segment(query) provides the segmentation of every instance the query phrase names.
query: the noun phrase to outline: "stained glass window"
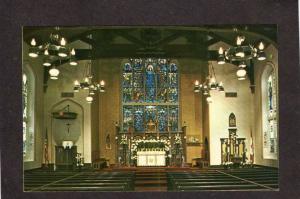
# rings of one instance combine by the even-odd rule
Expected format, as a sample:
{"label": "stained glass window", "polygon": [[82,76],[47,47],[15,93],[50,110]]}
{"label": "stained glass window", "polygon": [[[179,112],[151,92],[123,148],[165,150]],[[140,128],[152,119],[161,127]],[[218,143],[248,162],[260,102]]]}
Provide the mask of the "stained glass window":
{"label": "stained glass window", "polygon": [[262,86],[263,84],[262,91],[262,103],[263,129],[263,157],[266,159],[277,159],[278,157],[278,137],[277,108],[277,81],[275,73],[273,69],[267,68],[265,73],[263,73],[262,80]]}
{"label": "stained glass window", "polygon": [[276,114],[277,110],[276,103],[277,103],[276,96],[276,90],[275,79],[275,75],[271,74],[268,78],[268,102],[268,131],[269,143],[269,152],[272,153],[276,153],[277,145],[276,147],[277,141],[277,121]]}
{"label": "stained glass window", "polygon": [[123,69],[122,91],[123,115],[123,131],[128,132],[133,130],[134,132],[155,131],[163,132],[172,131],[178,131],[178,121],[179,115],[178,108],[178,72],[177,65],[166,59],[155,59],[150,58],[146,59],[130,59],[129,62],[124,64]]}
{"label": "stained glass window", "polygon": [[23,157],[24,161],[33,161],[34,159],[34,130],[33,132],[34,127],[33,122],[34,122],[33,117],[34,113],[33,108],[34,108],[33,97],[33,77],[29,72],[27,73],[23,73],[22,78],[22,96],[23,116]]}
{"label": "stained glass window", "polygon": [[23,151],[24,157],[26,154],[26,140],[27,128],[28,114],[27,110],[28,102],[28,82],[27,75],[25,74],[23,74],[23,83],[22,90],[23,110]]}

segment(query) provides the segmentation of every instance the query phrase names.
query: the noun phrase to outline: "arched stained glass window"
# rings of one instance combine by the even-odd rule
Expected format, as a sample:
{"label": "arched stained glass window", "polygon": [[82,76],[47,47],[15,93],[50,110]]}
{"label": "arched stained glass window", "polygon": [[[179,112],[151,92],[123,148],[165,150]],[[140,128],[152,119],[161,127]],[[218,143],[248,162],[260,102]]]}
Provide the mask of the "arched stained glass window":
{"label": "arched stained glass window", "polygon": [[277,159],[278,155],[277,156],[278,150],[278,137],[277,108],[277,82],[276,75],[274,71],[275,70],[269,68],[265,69],[267,70],[263,73],[262,80],[262,93],[263,117],[263,157],[266,159]]}
{"label": "arched stained glass window", "polygon": [[270,149],[269,147],[270,153],[275,153],[277,152],[276,147],[277,149],[277,119],[276,114],[277,110],[276,103],[276,92],[275,75],[272,73],[268,78],[268,117],[269,135]]}
{"label": "arched stained glass window", "polygon": [[32,72],[26,68],[25,67],[22,77],[22,95],[23,117],[23,157],[24,161],[33,161],[34,159],[34,106],[34,100],[33,96],[34,90],[34,80]]}
{"label": "arched stained glass window", "polygon": [[178,105],[178,71],[176,63],[171,63],[165,59],[155,59],[149,58],[147,59],[130,59],[129,62],[124,64],[123,69],[122,91],[123,117],[123,132],[142,132],[149,131],[151,132],[156,131],[161,132],[174,131],[178,131],[178,120],[179,116]]}

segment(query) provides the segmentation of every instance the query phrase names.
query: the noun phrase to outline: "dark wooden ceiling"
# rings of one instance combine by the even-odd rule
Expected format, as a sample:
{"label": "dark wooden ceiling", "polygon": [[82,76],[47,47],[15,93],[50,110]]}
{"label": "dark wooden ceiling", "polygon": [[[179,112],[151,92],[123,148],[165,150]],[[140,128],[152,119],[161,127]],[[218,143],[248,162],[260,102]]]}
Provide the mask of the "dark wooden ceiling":
{"label": "dark wooden ceiling", "polygon": [[[112,27],[108,26],[102,27],[60,27],[60,34],[66,38],[69,44],[79,40],[91,45],[91,49],[76,49],[76,56],[78,60],[119,57],[119,58],[138,57],[150,57],[185,58],[197,58],[203,60],[216,60],[217,52],[207,50],[209,45],[222,41],[230,45],[235,45],[236,36],[240,34],[246,36],[246,43],[256,44],[260,41],[264,41],[267,45],[271,43],[276,46],[277,40],[276,36],[277,28],[275,25],[246,25],[241,26],[237,25],[215,25],[213,26],[189,27],[174,26],[152,27],[133,26],[129,27],[124,26],[118,27],[116,26]],[[24,27],[23,37],[25,42],[29,43],[33,36],[36,40],[38,45],[48,41],[50,33],[54,31],[54,27]]]}
{"label": "dark wooden ceiling", "polygon": [[[261,40],[267,45],[272,44],[277,47],[277,25],[206,25],[197,27],[169,26],[160,26],[156,27],[152,26],[130,26],[132,27],[122,26],[86,27],[60,27],[59,32],[61,36],[65,37],[70,45],[74,42],[79,41],[86,43],[91,48],[76,48],[76,56],[77,60],[85,60],[107,58],[136,58],[149,57],[172,58],[189,58],[198,59],[203,61],[216,60],[218,54],[216,50],[210,50],[207,48],[211,45],[221,41],[231,45],[235,45],[237,35],[244,35],[246,38],[245,42],[256,46]],[[54,31],[54,27],[24,27],[23,32],[23,38],[25,42],[29,44],[32,38],[36,39],[38,45],[46,43],[49,39],[49,35]],[[253,62],[247,68],[251,84],[252,85],[254,81],[253,70]],[[45,68],[45,76],[44,80],[46,85],[49,77],[48,72],[49,68]],[[62,61],[55,61],[51,64],[58,66],[68,61],[67,59]]]}

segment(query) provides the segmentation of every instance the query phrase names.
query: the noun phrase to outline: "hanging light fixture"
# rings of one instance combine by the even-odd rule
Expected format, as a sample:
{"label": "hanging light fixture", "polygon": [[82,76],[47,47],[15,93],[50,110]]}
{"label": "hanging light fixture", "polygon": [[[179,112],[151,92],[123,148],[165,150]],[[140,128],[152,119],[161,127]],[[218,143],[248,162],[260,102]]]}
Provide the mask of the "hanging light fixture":
{"label": "hanging light fixture", "polygon": [[222,82],[218,83],[216,79],[216,77],[213,65],[210,62],[209,65],[209,74],[206,79],[201,85],[197,79],[194,83],[194,92],[197,93],[201,91],[202,91],[204,95],[208,95],[210,90],[224,91],[224,87]]}
{"label": "hanging light fixture", "polygon": [[51,61],[49,57],[49,53],[48,49],[45,49],[44,53],[45,57],[44,60],[43,65],[48,67],[51,66]]}
{"label": "hanging light fixture", "polygon": [[73,48],[70,53],[70,63],[69,61],[70,65],[75,66],[79,64],[77,62],[75,56],[76,52],[75,54],[75,49]]}
{"label": "hanging light fixture", "polygon": [[92,103],[93,99],[93,97],[96,93],[97,91],[101,92],[105,92],[105,84],[104,80],[102,80],[98,83],[94,83],[92,79],[93,77],[91,73],[91,61],[89,61],[86,65],[85,70],[85,74],[82,82],[80,82],[77,80],[74,81],[74,86],[73,91],[75,92],[79,92],[82,90],[87,90],[88,92],[88,97],[87,95],[86,100],[88,103]]}
{"label": "hanging light fixture", "polygon": [[201,90],[202,84],[201,86],[199,82],[197,79],[194,83],[194,91],[195,93],[199,93]]}
{"label": "hanging light fixture", "polygon": [[57,80],[58,78],[59,73],[60,73],[58,69],[54,66],[49,70],[50,78],[50,79]]}
{"label": "hanging light fixture", "polygon": [[[49,36],[49,40],[45,43],[41,45],[37,46],[36,38],[32,38],[30,44],[28,55],[33,58],[35,58],[39,56],[42,56],[43,60],[43,66],[47,67],[51,66],[53,62],[58,61],[65,60],[69,60],[70,65],[75,66],[77,65],[75,54],[75,48],[71,49],[67,46],[67,42],[65,37],[62,37],[59,31],[59,27],[55,27],[54,29]],[[53,75],[51,79],[57,79]]]}
{"label": "hanging light fixture", "polygon": [[207,97],[206,98],[207,102],[210,103],[212,102],[212,98],[210,94],[210,91],[215,91],[224,92],[225,90],[222,82],[219,82],[218,84],[216,77],[213,65],[210,63],[209,62],[208,69],[209,74],[205,80],[201,85],[197,79],[194,83],[194,92],[196,93],[200,93],[202,90],[202,94]]}
{"label": "hanging light fixture", "polygon": [[98,87],[100,92],[105,92],[105,81],[103,80],[101,80],[99,86]]}
{"label": "hanging light fixture", "polygon": [[236,73],[236,74],[238,78],[238,80],[245,80],[246,79],[246,75],[247,73],[245,69],[246,68],[240,67],[239,68]]}
{"label": "hanging light fixture", "polygon": [[217,63],[221,65],[226,63],[224,53],[224,51],[222,47],[220,47],[218,51],[219,56],[218,57]]}
{"label": "hanging light fixture", "polygon": [[36,47],[36,42],[35,38],[32,38],[31,43],[30,41],[30,45],[29,52],[28,53],[30,57],[34,58],[38,57],[38,47]]}
{"label": "hanging light fixture", "polygon": [[260,42],[258,48],[259,49],[257,55],[257,59],[261,61],[265,60],[266,59],[266,55],[264,51],[264,46],[263,42]]}
{"label": "hanging light fixture", "polygon": [[93,97],[90,95],[89,94],[86,98],[86,100],[88,103],[92,103],[93,101]]}
{"label": "hanging light fixture", "polygon": [[212,98],[210,94],[208,94],[206,98],[207,103],[212,103]]}
{"label": "hanging light fixture", "polygon": [[[264,43],[261,41],[257,47],[257,48],[252,45],[244,43],[246,39],[246,37],[242,35],[238,35],[236,38],[236,45],[229,48],[225,50],[224,51],[222,47],[219,48],[218,53],[217,63],[219,64],[223,64],[227,62],[235,64],[239,65],[238,66],[237,75],[239,80],[243,80],[246,79],[246,75],[247,73],[245,69],[247,67],[247,63],[249,60],[256,59],[260,61],[262,61],[266,59],[266,54],[264,51]],[[237,29],[235,27],[234,32],[237,32]]]}

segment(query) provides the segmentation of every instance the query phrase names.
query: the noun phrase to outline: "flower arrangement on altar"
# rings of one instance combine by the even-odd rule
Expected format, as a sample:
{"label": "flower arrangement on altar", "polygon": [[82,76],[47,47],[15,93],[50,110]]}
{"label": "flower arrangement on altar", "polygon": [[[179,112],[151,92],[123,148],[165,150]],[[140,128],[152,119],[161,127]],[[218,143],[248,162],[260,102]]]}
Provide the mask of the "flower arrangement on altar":
{"label": "flower arrangement on altar", "polygon": [[164,151],[169,152],[171,147],[171,145],[170,140],[163,139],[159,140],[153,139],[146,140],[142,139],[134,139],[132,140],[131,149],[131,159],[137,159],[137,152],[140,151]]}
{"label": "flower arrangement on altar", "polygon": [[120,143],[121,144],[125,145],[128,144],[128,142],[127,135],[124,134],[121,136]]}
{"label": "flower arrangement on altar", "polygon": [[176,134],[175,137],[175,139],[174,143],[179,145],[182,144],[181,136],[178,134]]}

